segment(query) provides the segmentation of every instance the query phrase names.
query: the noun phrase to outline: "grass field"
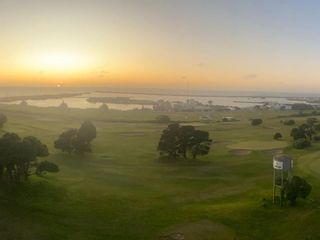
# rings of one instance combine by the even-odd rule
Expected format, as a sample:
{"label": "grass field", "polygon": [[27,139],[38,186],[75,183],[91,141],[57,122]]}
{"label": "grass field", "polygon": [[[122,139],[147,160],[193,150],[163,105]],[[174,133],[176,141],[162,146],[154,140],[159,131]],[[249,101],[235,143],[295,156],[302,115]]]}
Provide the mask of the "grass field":
{"label": "grass field", "polygon": [[[290,146],[290,138],[289,133],[292,127],[282,125],[278,116],[292,113],[266,111],[262,112],[244,111],[225,113],[215,113],[215,123],[198,124],[200,113],[169,113],[170,119],[189,122],[200,129],[207,130],[214,141],[210,154],[195,161],[162,162],[158,160],[157,145],[161,132],[167,125],[152,122],[159,113],[135,111],[122,112],[118,111],[100,112],[96,110],[62,110],[54,108],[41,108],[0,105],[0,111],[8,116],[9,121],[1,131],[6,132],[16,132],[22,136],[33,135],[48,145],[51,154],[47,159],[58,164],[61,171],[57,174],[50,174],[42,178],[33,176],[28,183],[17,186],[0,185],[0,240],[8,240],[62,240],[114,239],[121,240],[169,239],[164,236],[184,234],[185,239],[203,240],[216,239],[320,239],[320,230],[318,226],[320,222],[319,194],[320,172],[320,145],[314,144],[309,150],[293,150]],[[296,207],[281,207],[274,206],[262,207],[262,198],[272,199],[272,152],[266,150],[280,148],[292,155],[295,161],[295,173],[305,177],[314,187],[309,200],[299,201]],[[79,127],[84,120],[90,120],[97,126],[98,136],[93,143],[93,153],[82,156],[64,154],[53,149],[53,142],[63,130],[73,127]],[[248,119],[260,116],[264,121],[263,126],[251,127]],[[230,123],[224,123],[220,121],[224,115],[233,116],[242,121]],[[230,153],[230,149],[250,149],[249,153],[241,156]],[[273,141],[274,132],[281,132],[285,138],[280,141]],[[303,122],[305,118],[294,118],[298,123]]]}

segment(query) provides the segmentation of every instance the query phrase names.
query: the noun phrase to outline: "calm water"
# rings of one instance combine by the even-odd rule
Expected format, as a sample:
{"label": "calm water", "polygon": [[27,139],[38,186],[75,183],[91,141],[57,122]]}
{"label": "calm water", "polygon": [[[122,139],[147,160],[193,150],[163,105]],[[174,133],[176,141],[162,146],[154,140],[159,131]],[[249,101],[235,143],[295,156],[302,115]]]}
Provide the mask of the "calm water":
{"label": "calm water", "polygon": [[[108,93],[96,92],[97,89],[78,89],[48,88],[0,88],[0,97],[17,96],[26,96],[52,94],[69,93],[89,92],[90,93],[76,97],[42,100],[29,100],[27,101],[29,105],[41,107],[55,107],[60,105],[63,100],[71,108],[78,108],[82,109],[91,108],[97,108],[101,106],[101,103],[91,103],[87,102],[87,97],[129,97],[133,99],[137,99],[152,100],[156,101],[161,99],[173,102],[176,101],[185,101],[191,98],[205,104],[212,100],[212,105],[235,106],[242,108],[250,107],[267,102],[276,102],[286,104],[294,103],[294,101],[290,101],[285,98],[273,97],[266,97],[262,98],[258,97],[249,97],[243,96],[237,97],[215,96],[214,97],[194,96],[189,97],[185,96],[163,95],[150,94],[118,93]],[[141,109],[142,105],[132,104],[106,104],[112,109],[124,110]],[[19,101],[7,103],[10,104],[18,104],[21,102]],[[144,108],[151,108],[152,106],[145,105]]]}

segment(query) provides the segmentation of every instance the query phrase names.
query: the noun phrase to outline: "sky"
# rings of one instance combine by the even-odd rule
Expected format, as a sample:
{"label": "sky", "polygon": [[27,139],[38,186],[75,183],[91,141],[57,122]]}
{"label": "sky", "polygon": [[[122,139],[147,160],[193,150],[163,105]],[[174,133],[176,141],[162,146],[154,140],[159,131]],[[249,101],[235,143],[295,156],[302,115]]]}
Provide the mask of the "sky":
{"label": "sky", "polygon": [[289,0],[153,0],[0,0],[0,85],[49,86],[103,86],[181,88],[187,86],[193,89],[219,90],[320,91],[320,2],[308,0],[303,1]]}

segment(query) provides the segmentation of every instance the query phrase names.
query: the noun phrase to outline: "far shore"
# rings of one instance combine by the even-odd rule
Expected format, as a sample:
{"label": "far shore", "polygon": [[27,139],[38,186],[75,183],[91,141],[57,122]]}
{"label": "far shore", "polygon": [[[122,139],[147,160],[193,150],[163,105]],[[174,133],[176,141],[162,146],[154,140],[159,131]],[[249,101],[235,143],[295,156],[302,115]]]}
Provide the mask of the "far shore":
{"label": "far shore", "polygon": [[82,96],[80,95],[88,94],[88,92],[83,92],[81,93],[70,93],[52,94],[39,95],[21,96],[14,96],[4,97],[0,97],[0,102],[11,102],[17,101],[36,100],[41,100],[56,99],[73,97]]}

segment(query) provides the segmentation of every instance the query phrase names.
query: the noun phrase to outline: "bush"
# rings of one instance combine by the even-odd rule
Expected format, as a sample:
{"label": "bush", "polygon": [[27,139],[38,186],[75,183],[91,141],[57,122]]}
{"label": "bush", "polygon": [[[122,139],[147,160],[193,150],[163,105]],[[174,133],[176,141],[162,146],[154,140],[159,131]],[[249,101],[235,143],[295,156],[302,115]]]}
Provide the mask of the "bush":
{"label": "bush", "polygon": [[291,126],[295,124],[295,120],[291,119],[287,120],[286,120],[282,123],[285,125]]}
{"label": "bush", "polygon": [[304,138],[298,138],[300,139],[296,139],[293,144],[293,147],[297,149],[303,149],[311,146],[311,142],[308,140]]}
{"label": "bush", "polygon": [[273,139],[278,140],[282,138],[282,134],[280,133],[275,133],[273,137]]}
{"label": "bush", "polygon": [[263,122],[263,120],[261,119],[252,119],[251,122],[252,127],[253,126],[257,126],[262,124]]}
{"label": "bush", "polygon": [[293,128],[291,131],[290,136],[293,137],[294,141],[295,140],[302,138],[306,138],[306,134],[304,130],[300,127],[298,128]]}
{"label": "bush", "polygon": [[306,121],[307,124],[309,125],[313,125],[318,122],[318,119],[316,118],[311,117],[312,118],[308,118]]}
{"label": "bush", "polygon": [[36,168],[36,174],[40,176],[41,175],[45,172],[48,172],[55,173],[59,171],[59,167],[55,164],[51,162],[47,161],[43,161],[39,163]]}
{"label": "bush", "polygon": [[170,122],[170,120],[169,116],[165,115],[160,115],[156,117],[156,122],[161,123],[166,123]]}

